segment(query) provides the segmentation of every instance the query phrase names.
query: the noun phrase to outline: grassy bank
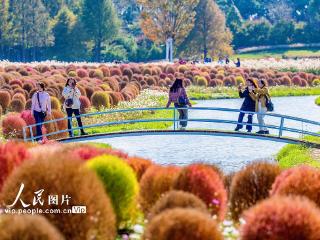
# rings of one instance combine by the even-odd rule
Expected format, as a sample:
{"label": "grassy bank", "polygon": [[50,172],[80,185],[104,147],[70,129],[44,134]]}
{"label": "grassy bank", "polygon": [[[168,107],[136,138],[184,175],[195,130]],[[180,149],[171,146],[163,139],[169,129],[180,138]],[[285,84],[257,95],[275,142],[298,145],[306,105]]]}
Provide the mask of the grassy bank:
{"label": "grassy bank", "polygon": [[248,53],[238,54],[233,56],[234,58],[239,57],[242,59],[259,59],[271,57],[274,58],[280,58],[284,57],[291,58],[297,58],[295,57],[301,58],[316,57],[320,57],[320,49],[318,48],[302,48],[300,49],[283,49],[265,50],[252,52]]}
{"label": "grassy bank", "polygon": [[[200,100],[223,99],[239,98],[237,87],[224,87],[210,88],[212,87],[207,88],[194,86],[188,87],[188,94],[191,99],[196,100]],[[320,87],[295,87],[279,86],[274,87],[270,87],[270,93],[272,97],[277,97],[298,96],[303,96],[320,95]]]}
{"label": "grassy bank", "polygon": [[[280,167],[285,169],[300,165],[309,165],[315,167],[320,168],[320,159],[319,150],[306,147],[302,145],[296,145],[288,144],[280,150],[281,151],[277,154],[276,158],[279,163]],[[306,139],[313,142],[320,143],[320,139],[318,137],[308,136]]]}

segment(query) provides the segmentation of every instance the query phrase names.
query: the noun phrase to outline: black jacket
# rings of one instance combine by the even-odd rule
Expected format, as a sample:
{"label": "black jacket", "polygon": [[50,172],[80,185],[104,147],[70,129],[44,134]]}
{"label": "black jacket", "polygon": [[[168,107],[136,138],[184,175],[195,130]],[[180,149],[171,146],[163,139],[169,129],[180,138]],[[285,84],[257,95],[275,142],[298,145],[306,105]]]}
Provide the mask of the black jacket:
{"label": "black jacket", "polygon": [[241,107],[241,110],[244,111],[248,111],[255,112],[255,102],[250,96],[248,88],[246,88],[244,92],[239,91],[239,94],[240,98],[244,98],[244,101]]}

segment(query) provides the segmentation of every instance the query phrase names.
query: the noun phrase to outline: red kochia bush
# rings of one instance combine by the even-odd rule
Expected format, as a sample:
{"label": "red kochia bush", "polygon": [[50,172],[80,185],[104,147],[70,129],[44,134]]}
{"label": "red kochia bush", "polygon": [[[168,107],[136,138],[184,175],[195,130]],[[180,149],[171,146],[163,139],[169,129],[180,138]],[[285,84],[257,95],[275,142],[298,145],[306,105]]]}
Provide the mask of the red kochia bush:
{"label": "red kochia bush", "polygon": [[269,196],[269,192],[276,178],[280,173],[280,169],[277,165],[268,163],[260,162],[256,162],[247,166],[242,170],[235,174],[232,181],[231,185],[230,194],[230,210],[232,218],[236,221],[238,220],[243,211],[249,208],[254,205],[259,201],[263,200]]}
{"label": "red kochia bush", "polygon": [[244,217],[245,223],[241,229],[241,240],[268,240],[273,239],[278,240],[319,240],[320,232],[320,212],[316,205],[306,198],[296,197],[283,197],[277,196],[266,200],[245,212]]}
{"label": "red kochia bush", "polygon": [[271,195],[297,195],[304,196],[308,198],[313,201],[320,207],[320,170],[307,166],[300,166],[285,171],[277,177],[272,187]]}
{"label": "red kochia bush", "polygon": [[87,112],[91,107],[91,103],[88,97],[84,96],[80,96],[80,100],[79,98],[81,104],[80,107],[80,113],[82,114],[87,113]]}
{"label": "red kochia bush", "polygon": [[148,224],[146,229],[142,238],[144,240],[222,240],[223,238],[222,234],[219,232],[217,222],[210,218],[210,215],[205,214],[197,210],[191,209],[186,209],[176,208],[178,209],[167,210],[153,218],[151,222]]}
{"label": "red kochia bush", "polygon": [[227,193],[224,187],[223,181],[217,172],[209,166],[198,164],[194,164],[188,166],[183,169],[176,180],[174,185],[174,189],[190,192],[194,194],[204,201],[211,210],[213,215],[217,215],[221,221],[224,217],[226,212],[227,206]]}
{"label": "red kochia bush", "polygon": [[23,143],[7,142],[9,143],[4,144],[0,144],[0,192],[1,190],[4,182],[10,173],[25,160],[30,156],[26,147]]}
{"label": "red kochia bush", "polygon": [[5,138],[23,138],[23,127],[27,126],[25,121],[18,115],[20,114],[9,114],[3,119],[2,124],[2,132]]}
{"label": "red kochia bush", "polygon": [[120,158],[127,158],[127,154],[121,151],[110,148],[99,148],[92,146],[89,145],[85,146],[81,146],[77,148],[76,148],[71,152],[71,156],[78,159],[85,161],[89,160],[98,156],[105,155],[109,155],[116,156]]}
{"label": "red kochia bush", "polygon": [[180,171],[180,168],[174,166],[170,166],[166,167],[156,165],[148,168],[146,172],[143,175],[140,181],[140,201],[141,207],[144,213],[148,213],[151,208],[161,196],[163,194],[168,191],[172,189],[173,184]]}

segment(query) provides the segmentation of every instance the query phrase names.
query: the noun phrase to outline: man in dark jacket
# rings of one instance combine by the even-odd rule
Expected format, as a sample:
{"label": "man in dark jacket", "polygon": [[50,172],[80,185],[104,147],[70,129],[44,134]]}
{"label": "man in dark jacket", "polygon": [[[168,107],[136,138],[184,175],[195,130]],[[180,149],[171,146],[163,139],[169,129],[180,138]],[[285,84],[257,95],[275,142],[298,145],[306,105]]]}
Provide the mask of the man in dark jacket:
{"label": "man in dark jacket", "polygon": [[[247,82],[247,87],[244,89],[242,89],[242,85],[240,85],[238,89],[240,98],[244,98],[244,101],[242,105],[240,110],[243,111],[251,112],[255,112],[255,103],[254,99],[251,98],[250,93],[254,91],[255,88],[257,88],[256,84],[252,79],[248,79]],[[240,112],[238,120],[237,128],[236,126],[235,131],[238,131],[243,128],[242,122],[245,115],[245,113],[241,112]],[[247,123],[250,124],[252,124],[253,120],[253,114],[248,114],[248,119]],[[252,130],[252,125],[246,125],[247,132],[251,132]]]}

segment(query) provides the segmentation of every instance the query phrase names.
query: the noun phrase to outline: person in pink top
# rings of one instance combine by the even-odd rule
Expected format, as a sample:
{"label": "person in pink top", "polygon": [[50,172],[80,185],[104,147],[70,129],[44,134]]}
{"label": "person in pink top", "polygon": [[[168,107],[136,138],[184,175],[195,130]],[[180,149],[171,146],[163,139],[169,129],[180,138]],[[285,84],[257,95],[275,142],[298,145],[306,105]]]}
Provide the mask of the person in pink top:
{"label": "person in pink top", "polygon": [[37,83],[37,85],[38,91],[32,95],[32,102],[31,111],[36,123],[36,124],[40,124],[36,126],[36,140],[41,141],[43,140],[42,131],[42,124],[44,121],[46,117],[51,115],[51,102],[49,94],[45,91],[45,87],[44,83]]}
{"label": "person in pink top", "polygon": [[176,79],[172,86],[171,87],[169,93],[169,98],[168,102],[166,106],[167,108],[172,104],[170,103],[174,103],[175,108],[185,108],[185,109],[178,109],[180,123],[179,121],[180,126],[180,130],[185,130],[187,125],[188,114],[188,110],[186,108],[187,106],[192,107],[192,106],[187,95],[185,88],[183,87],[183,83],[182,79]]}

